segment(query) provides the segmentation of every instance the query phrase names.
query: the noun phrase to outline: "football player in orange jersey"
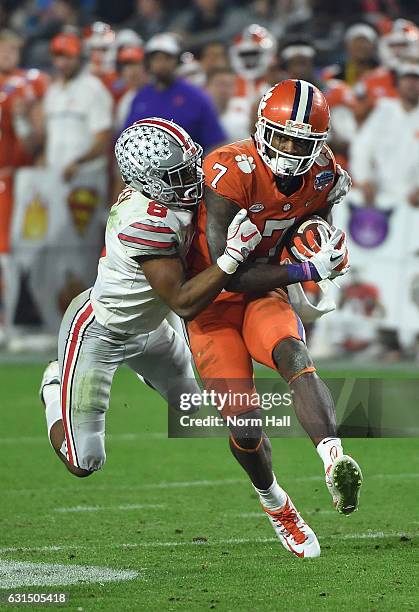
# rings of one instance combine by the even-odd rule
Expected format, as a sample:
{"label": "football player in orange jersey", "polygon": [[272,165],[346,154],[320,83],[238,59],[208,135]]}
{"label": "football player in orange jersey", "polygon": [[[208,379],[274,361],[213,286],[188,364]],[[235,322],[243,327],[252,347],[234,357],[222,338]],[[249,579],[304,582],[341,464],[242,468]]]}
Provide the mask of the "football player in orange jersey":
{"label": "football player in orange jersey", "polygon": [[[223,251],[222,236],[239,208],[245,208],[263,237],[249,262],[233,275],[224,292],[188,325],[191,347],[200,376],[207,388],[225,390],[227,384],[249,397],[254,390],[252,359],[277,371],[291,387],[296,415],[315,445],[324,464],[327,485],[338,511],[348,514],[357,509],[362,474],[356,462],[343,453],[341,440],[337,436],[334,404],[328,389],[318,376],[304,341],[304,328],[283,291],[268,292],[292,283],[331,277],[343,258],[345,249],[339,229],[335,231],[334,238],[322,255],[322,265],[311,259],[305,272],[295,264],[273,265],[285,231],[301,219],[314,213],[328,218],[333,205],[341,200],[350,188],[350,178],[335,162],[333,154],[325,144],[329,129],[329,109],[323,94],[310,83],[300,80],[286,80],[271,88],[260,101],[255,135],[251,138],[220,147],[207,156],[204,165],[206,177],[205,200],[199,207],[196,234],[190,251],[189,264],[195,274],[212,264]],[[275,531],[285,548],[300,557],[319,556],[320,549],[315,535],[299,514],[286,493],[278,484],[272,469],[271,445],[258,422],[262,411],[242,402],[222,409],[223,417],[238,415],[246,417],[246,425],[239,427],[230,424],[230,447],[233,455],[248,474]]]}

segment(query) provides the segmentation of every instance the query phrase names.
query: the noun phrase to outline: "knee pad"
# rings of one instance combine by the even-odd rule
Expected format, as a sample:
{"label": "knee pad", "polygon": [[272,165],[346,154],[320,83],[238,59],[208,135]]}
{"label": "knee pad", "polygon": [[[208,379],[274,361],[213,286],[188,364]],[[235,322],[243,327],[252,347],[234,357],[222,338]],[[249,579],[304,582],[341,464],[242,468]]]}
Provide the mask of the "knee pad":
{"label": "knee pad", "polygon": [[302,375],[308,373],[312,373],[316,371],[306,346],[302,341],[295,338],[287,338],[279,343],[274,349],[273,354],[273,359],[278,369],[278,371],[287,383],[291,384]]}
{"label": "knee pad", "polygon": [[260,439],[248,438],[245,439],[239,438],[238,441],[230,434],[230,443],[233,448],[245,453],[256,453],[259,449],[263,441],[263,436],[260,437]]}

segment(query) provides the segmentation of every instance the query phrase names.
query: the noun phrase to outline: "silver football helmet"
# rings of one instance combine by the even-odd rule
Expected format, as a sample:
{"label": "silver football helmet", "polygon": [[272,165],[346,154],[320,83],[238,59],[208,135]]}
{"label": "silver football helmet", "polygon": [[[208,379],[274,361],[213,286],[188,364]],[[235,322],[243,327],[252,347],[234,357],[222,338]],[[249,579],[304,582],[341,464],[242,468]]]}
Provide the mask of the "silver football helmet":
{"label": "silver football helmet", "polygon": [[199,202],[203,195],[204,176],[202,168],[202,147],[193,141],[186,131],[175,123],[164,119],[154,117],[141,120],[136,122],[124,130],[116,142],[115,153],[122,177],[125,183],[152,199],[164,204],[182,206],[194,206]]}

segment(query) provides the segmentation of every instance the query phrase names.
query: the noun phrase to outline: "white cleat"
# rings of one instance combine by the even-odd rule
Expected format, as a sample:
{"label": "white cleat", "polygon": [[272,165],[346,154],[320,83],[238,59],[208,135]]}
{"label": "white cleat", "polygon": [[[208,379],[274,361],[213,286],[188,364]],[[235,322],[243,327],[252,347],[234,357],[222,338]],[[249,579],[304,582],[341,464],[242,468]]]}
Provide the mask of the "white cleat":
{"label": "white cleat", "polygon": [[262,506],[268,517],[273,527],[275,532],[285,549],[289,551],[300,558],[312,558],[320,556],[320,545],[314,532],[303,519],[287,495],[287,502],[281,509],[272,511]]}
{"label": "white cleat", "polygon": [[363,480],[362,472],[360,467],[354,459],[347,455],[343,455],[335,460],[328,469],[326,475],[326,484],[330,493],[331,493],[334,505],[337,511],[347,515],[357,510],[359,505],[359,500],[360,490]]}
{"label": "white cleat", "polygon": [[39,393],[42,402],[45,404],[43,393],[45,387],[49,385],[56,384],[60,385],[61,379],[60,381],[59,365],[57,360],[55,360],[50,362],[44,371]]}

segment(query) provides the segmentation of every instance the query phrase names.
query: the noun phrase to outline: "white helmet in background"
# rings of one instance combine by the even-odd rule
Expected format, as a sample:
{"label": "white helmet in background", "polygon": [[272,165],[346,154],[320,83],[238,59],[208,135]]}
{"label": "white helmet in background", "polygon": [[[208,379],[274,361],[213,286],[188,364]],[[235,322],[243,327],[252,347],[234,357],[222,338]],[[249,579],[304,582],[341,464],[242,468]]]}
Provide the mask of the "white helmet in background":
{"label": "white helmet in background", "polygon": [[410,62],[410,63],[419,62],[419,29],[413,22],[403,19],[395,20],[391,31],[380,38],[378,48],[380,60],[386,67],[392,70],[397,70],[401,63]]}
{"label": "white helmet in background", "polygon": [[187,132],[174,122],[155,117],[139,120],[123,131],[116,142],[115,153],[122,177],[125,183],[147,196],[161,203],[168,205],[172,204],[181,207],[198,205],[203,193],[204,175],[202,169],[202,147],[193,141]]}
{"label": "white helmet in background", "polygon": [[244,29],[243,32],[236,37],[230,49],[230,58],[232,66],[235,72],[246,79],[251,80],[263,77],[274,58],[277,46],[274,36],[265,28],[256,24],[252,24]]}

